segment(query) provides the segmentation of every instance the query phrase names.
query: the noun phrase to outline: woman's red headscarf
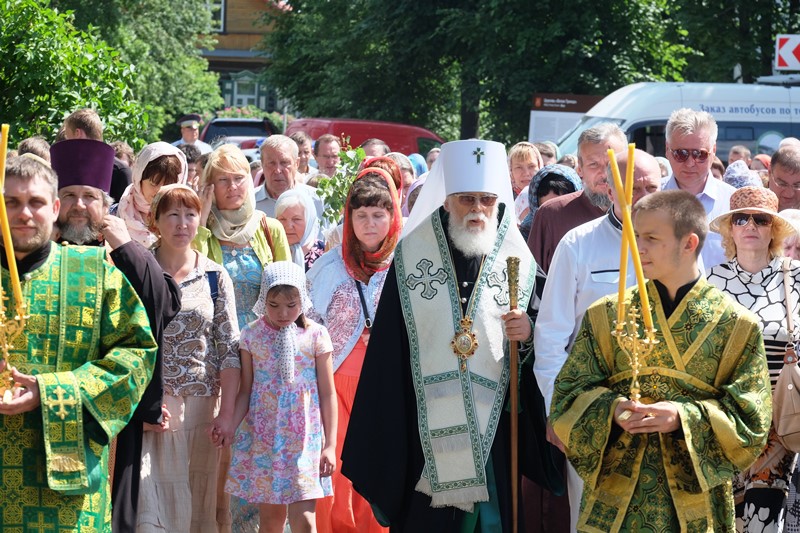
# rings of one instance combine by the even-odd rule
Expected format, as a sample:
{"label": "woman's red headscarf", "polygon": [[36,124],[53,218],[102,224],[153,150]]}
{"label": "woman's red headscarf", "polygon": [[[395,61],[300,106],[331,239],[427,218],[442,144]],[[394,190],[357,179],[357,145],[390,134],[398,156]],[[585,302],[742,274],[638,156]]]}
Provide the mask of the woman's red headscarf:
{"label": "woman's red headscarf", "polygon": [[392,201],[391,220],[389,230],[377,252],[370,252],[363,250],[355,234],[352,223],[351,197],[353,190],[352,184],[345,204],[343,230],[342,255],[348,272],[354,279],[367,283],[373,274],[389,267],[388,259],[393,252],[399,239],[402,226],[402,216],[398,194],[391,175],[381,168],[369,167],[360,171],[353,184],[363,177],[374,174],[381,177],[386,184]]}
{"label": "woman's red headscarf", "polygon": [[753,159],[757,159],[765,166],[767,170],[770,170],[771,164],[771,158],[769,155],[763,154],[759,154],[753,157]]}
{"label": "woman's red headscarf", "polygon": [[367,168],[378,168],[387,172],[391,177],[398,194],[398,198],[402,196],[403,188],[403,177],[399,165],[391,157],[383,156],[378,157],[372,157],[364,159],[362,162],[359,170],[363,170]]}

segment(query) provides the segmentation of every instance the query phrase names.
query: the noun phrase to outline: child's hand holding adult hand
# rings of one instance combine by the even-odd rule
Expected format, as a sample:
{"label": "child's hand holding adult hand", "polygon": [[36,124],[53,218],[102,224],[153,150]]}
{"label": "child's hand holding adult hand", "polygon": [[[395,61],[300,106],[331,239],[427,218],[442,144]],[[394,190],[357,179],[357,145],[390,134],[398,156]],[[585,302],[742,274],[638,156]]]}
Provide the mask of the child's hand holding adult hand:
{"label": "child's hand holding adult hand", "polygon": [[229,446],[233,443],[236,428],[232,425],[232,415],[220,413],[213,422],[208,432],[211,442],[218,447]]}
{"label": "child's hand holding adult hand", "polygon": [[335,446],[332,445],[324,447],[321,453],[320,464],[320,477],[329,477],[336,471],[336,461]]}

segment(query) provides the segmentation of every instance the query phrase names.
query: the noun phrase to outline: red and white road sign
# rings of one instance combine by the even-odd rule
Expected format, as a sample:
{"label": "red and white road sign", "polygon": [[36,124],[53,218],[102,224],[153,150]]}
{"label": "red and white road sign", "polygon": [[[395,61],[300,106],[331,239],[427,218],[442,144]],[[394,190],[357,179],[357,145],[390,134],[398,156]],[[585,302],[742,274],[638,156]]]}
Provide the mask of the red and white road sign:
{"label": "red and white road sign", "polygon": [[785,70],[800,71],[800,35],[792,34],[779,34],[776,39],[775,70]]}

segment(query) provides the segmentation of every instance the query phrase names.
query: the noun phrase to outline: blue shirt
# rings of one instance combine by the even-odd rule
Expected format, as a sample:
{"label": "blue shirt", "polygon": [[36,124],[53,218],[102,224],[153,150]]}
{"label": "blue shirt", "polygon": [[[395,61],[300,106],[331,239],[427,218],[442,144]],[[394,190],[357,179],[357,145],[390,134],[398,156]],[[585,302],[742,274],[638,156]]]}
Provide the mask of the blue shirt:
{"label": "blue shirt", "polygon": [[[704,207],[710,221],[730,210],[730,197],[736,189],[709,174],[703,191],[696,196]],[[722,245],[722,239],[719,233],[709,231],[701,252],[701,256],[707,273],[712,267],[727,262]],[[674,175],[662,182],[662,190],[680,189]]]}
{"label": "blue shirt", "polygon": [[[214,150],[210,145],[200,140],[191,143],[198,148],[202,154],[210,153]],[[186,143],[182,138],[178,140],[173,142],[172,145],[176,147],[182,145]]]}

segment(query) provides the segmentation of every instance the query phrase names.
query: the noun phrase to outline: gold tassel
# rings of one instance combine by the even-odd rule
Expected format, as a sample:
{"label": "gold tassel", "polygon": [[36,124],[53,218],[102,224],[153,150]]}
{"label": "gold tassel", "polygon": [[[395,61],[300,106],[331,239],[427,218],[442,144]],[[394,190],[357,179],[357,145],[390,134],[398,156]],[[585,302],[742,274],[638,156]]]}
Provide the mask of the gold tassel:
{"label": "gold tassel", "polygon": [[77,455],[53,455],[50,461],[51,470],[62,472],[73,472],[82,470],[84,467],[83,463],[76,459]]}

